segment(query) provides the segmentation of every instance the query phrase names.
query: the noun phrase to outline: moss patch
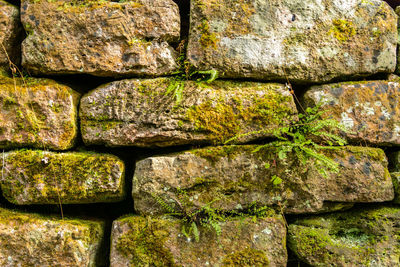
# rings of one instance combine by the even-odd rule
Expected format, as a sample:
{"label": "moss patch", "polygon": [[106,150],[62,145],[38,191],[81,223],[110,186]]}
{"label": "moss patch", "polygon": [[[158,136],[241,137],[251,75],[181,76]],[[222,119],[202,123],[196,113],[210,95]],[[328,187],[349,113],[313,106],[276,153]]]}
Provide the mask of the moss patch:
{"label": "moss patch", "polygon": [[263,266],[267,267],[270,266],[270,262],[268,258],[265,253],[265,252],[258,250],[257,250],[249,248],[227,255],[222,262],[223,266]]}
{"label": "moss patch", "polygon": [[[245,127],[252,126],[256,129],[264,129],[270,125],[271,133],[268,135],[272,135],[272,131],[278,125],[283,125],[293,118],[294,108],[291,106],[292,100],[291,96],[284,95],[276,90],[280,87],[272,84],[258,87],[263,94],[258,93],[253,87],[254,92],[249,93],[236,96],[222,93],[216,98],[212,98],[198,105],[191,107],[187,113],[187,118],[194,126],[196,131],[208,133],[214,144],[219,143],[223,143],[233,137],[240,137],[240,134],[248,134]],[[242,88],[246,90],[244,86],[235,89],[235,84],[227,84],[218,90],[223,89],[227,91]],[[217,86],[221,83],[215,83]]]}
{"label": "moss patch", "polygon": [[[123,185],[124,173],[124,164],[116,157],[111,155],[88,153],[57,153],[29,150],[21,150],[8,153],[5,159],[6,171],[6,179],[1,180],[1,186],[4,196],[11,202],[19,204],[19,198],[22,197],[29,202],[40,203],[51,203],[55,204],[59,202],[58,195],[63,203],[79,203],[109,201],[117,201],[122,199],[124,195]],[[120,177],[114,177],[116,173],[120,174]],[[110,187],[116,187],[111,190]]]}
{"label": "moss patch", "polygon": [[334,19],[332,22],[332,26],[328,34],[332,34],[337,40],[341,42],[345,42],[347,41],[356,34],[356,31],[352,22],[344,19]]}
{"label": "moss patch", "polygon": [[139,217],[131,217],[120,220],[121,224],[128,223],[130,230],[118,238],[116,248],[121,254],[130,259],[131,266],[175,266],[173,255],[168,248],[164,245],[170,235],[169,229],[173,227],[173,223],[164,220]]}

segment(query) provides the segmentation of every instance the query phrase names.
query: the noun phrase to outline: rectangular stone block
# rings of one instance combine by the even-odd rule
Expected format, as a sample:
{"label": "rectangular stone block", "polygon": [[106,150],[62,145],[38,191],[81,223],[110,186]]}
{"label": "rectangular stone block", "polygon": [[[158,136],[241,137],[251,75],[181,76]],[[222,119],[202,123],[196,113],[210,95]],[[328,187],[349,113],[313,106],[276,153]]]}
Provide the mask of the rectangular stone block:
{"label": "rectangular stone block", "polygon": [[81,1],[67,0],[59,0],[55,1],[45,0],[36,1],[32,0],[23,0],[21,7],[21,20],[28,35],[22,45],[22,65],[34,74],[70,74],[85,73],[97,76],[117,77],[124,76],[158,76],[172,73],[177,67],[176,59],[177,54],[169,43],[178,42],[180,34],[180,20],[178,6],[171,0],[104,1],[98,0],[85,0]]}
{"label": "rectangular stone block", "polygon": [[125,196],[124,179],[125,169],[123,161],[115,156],[107,154],[99,154],[87,152],[77,152],[59,153],[34,150],[20,150],[3,153],[0,163],[2,174],[0,178],[0,186],[5,198],[12,203],[21,205],[36,204],[74,204],[105,202],[115,202],[123,200]]}
{"label": "rectangular stone block", "polygon": [[168,155],[150,157],[137,162],[133,182],[133,194],[135,210],[141,214],[155,215],[170,212],[164,208],[163,202],[177,208],[183,203],[189,207],[198,208],[208,204],[213,208],[226,211],[245,209],[255,203],[260,206],[268,206],[275,207],[287,213],[309,213],[334,210],[343,208],[355,202],[380,202],[393,200],[394,196],[392,180],[387,169],[387,162],[384,152],[380,149],[374,148],[346,146],[336,150],[321,152],[339,164],[339,173],[328,172],[327,178],[321,175],[314,158],[309,159],[303,163],[293,153],[289,153],[286,159],[279,159],[274,149],[266,149],[254,152],[256,145],[248,146],[231,146],[211,147]]}
{"label": "rectangular stone block", "polygon": [[346,212],[341,212],[300,219],[289,225],[288,232],[288,244],[291,250],[305,263],[312,266],[378,266],[387,267],[400,265],[400,253],[399,238],[400,230],[399,226],[400,214],[400,209],[397,207],[383,205],[372,207],[361,207],[357,210],[353,210]]}
{"label": "rectangular stone block", "polygon": [[74,146],[78,132],[78,124],[77,126],[78,112],[77,108],[80,95],[69,87],[48,79],[28,78],[11,78],[0,75],[0,148],[6,149],[22,147],[33,147],[41,149],[47,148],[57,150],[64,150],[72,148]]}
{"label": "rectangular stone block", "polygon": [[394,71],[396,65],[397,19],[395,12],[385,2],[378,0],[365,1],[361,0],[344,1],[318,0],[220,0],[192,0],[191,5],[191,23],[188,50],[188,60],[200,70],[217,69],[223,77],[236,78],[252,78],[266,80],[287,80],[306,83],[329,81],[333,79],[364,75],[369,75],[382,72],[389,73]]}
{"label": "rectangular stone block", "polygon": [[46,216],[42,216],[35,214],[18,212],[0,208],[0,266],[80,266],[88,267],[103,266],[106,262],[101,259],[103,251],[100,248],[104,234],[104,223],[100,221],[94,221],[75,219],[62,219]]}
{"label": "rectangular stone block", "polygon": [[321,105],[321,110],[326,111],[321,117],[326,118],[330,117],[340,122],[349,131],[340,133],[349,141],[355,143],[381,145],[400,145],[400,113],[399,109],[400,93],[400,83],[398,79],[397,81],[372,81],[348,82],[320,85],[311,87],[304,95],[304,105],[312,107],[316,105]]}
{"label": "rectangular stone block", "polygon": [[182,225],[180,221],[175,219],[161,219],[138,217],[127,217],[114,221],[112,229],[112,240],[110,262],[112,267],[147,266],[274,266],[286,266],[287,259],[286,244],[286,229],[283,218],[277,215],[254,221],[248,218],[235,219],[220,223],[221,231],[219,236],[210,229],[200,228],[200,234],[199,241],[185,237],[182,232]]}
{"label": "rectangular stone block", "polygon": [[246,82],[216,81],[209,84],[192,81],[186,81],[179,84],[182,90],[178,95],[168,91],[170,86],[174,84],[174,80],[165,78],[143,80],[125,80],[113,82],[99,87],[85,95],[81,100],[80,111],[81,127],[83,140],[88,145],[92,144],[114,146],[163,147],[190,144],[222,144],[231,138],[237,136],[235,143],[242,143],[273,136],[273,130],[286,125],[296,119],[297,110],[292,96],[283,84]]}
{"label": "rectangular stone block", "polygon": [[5,69],[9,69],[10,61],[15,64],[19,64],[21,55],[21,45],[23,29],[20,22],[20,13],[18,7],[11,4],[4,0],[0,0],[0,44],[1,42],[0,51],[0,67]]}

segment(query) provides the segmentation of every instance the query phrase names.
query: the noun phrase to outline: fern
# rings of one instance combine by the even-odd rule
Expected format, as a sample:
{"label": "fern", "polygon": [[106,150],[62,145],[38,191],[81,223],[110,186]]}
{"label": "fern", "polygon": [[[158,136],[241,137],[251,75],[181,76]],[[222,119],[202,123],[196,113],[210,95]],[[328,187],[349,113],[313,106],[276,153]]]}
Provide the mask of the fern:
{"label": "fern", "polygon": [[182,214],[178,212],[177,212],[175,208],[172,206],[168,204],[159,196],[153,193],[151,195],[158,204],[166,211],[171,215],[179,216]]}
{"label": "fern", "polygon": [[185,85],[185,81],[194,80],[200,85],[204,82],[209,84],[218,78],[218,71],[213,69],[204,71],[196,71],[186,58],[186,50],[187,46],[184,39],[179,45],[177,49],[179,51],[178,64],[178,70],[172,73],[173,77],[165,92],[165,95],[169,95],[172,94],[172,96],[175,101],[175,105],[179,105],[182,100]]}

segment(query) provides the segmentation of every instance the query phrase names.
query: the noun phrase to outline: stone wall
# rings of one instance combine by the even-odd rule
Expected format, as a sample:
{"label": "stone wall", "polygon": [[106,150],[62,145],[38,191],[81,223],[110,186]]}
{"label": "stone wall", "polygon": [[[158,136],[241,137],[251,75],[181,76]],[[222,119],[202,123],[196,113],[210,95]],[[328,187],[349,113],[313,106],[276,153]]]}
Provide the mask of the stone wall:
{"label": "stone wall", "polygon": [[143,0],[127,1],[88,0],[0,0],[0,171],[0,266],[367,266],[400,266],[400,78],[397,64],[398,18],[395,11],[398,1],[360,0]]}

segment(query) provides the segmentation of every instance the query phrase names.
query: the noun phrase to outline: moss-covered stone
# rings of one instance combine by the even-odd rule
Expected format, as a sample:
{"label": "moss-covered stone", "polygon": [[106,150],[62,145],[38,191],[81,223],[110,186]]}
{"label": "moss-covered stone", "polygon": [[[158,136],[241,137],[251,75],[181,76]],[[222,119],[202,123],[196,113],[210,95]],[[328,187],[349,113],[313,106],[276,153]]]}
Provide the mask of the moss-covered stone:
{"label": "moss-covered stone", "polygon": [[305,93],[303,101],[305,106],[312,107],[316,105],[321,105],[321,110],[324,110],[323,118],[332,118],[340,122],[347,130],[347,132],[341,132],[341,135],[351,142],[357,143],[363,143],[379,145],[396,145],[400,144],[400,107],[398,103],[400,100],[400,85],[399,81],[393,80],[387,81],[364,81],[346,82],[313,86]]}
{"label": "moss-covered stone", "polygon": [[130,216],[115,220],[112,228],[111,253],[110,261],[112,267],[139,266],[259,266],[285,266],[287,261],[286,242],[286,231],[283,218],[277,214],[266,218],[254,220],[247,218],[241,218],[233,219],[220,223],[221,232],[218,236],[214,230],[199,226],[200,236],[198,242],[185,236],[182,231],[182,225],[179,220],[168,218],[158,218]]}
{"label": "moss-covered stone", "polygon": [[387,161],[384,153],[381,149],[349,146],[333,150],[321,151],[329,158],[339,163],[339,173],[327,171],[327,177],[321,175],[317,168],[324,168],[315,164],[315,159],[311,158],[302,163],[294,154],[289,153],[287,158],[283,160],[279,159],[274,149],[264,149],[254,152],[256,145],[230,146],[208,147],[170,155],[158,156],[151,157],[137,162],[133,182],[133,197],[136,211],[143,214],[159,214],[170,212],[160,203],[159,199],[179,211],[180,203],[185,205],[188,209],[202,207],[208,204],[215,209],[226,210],[245,209],[255,203],[261,206],[271,206],[288,213],[305,213],[329,211],[348,208],[348,204],[356,202],[379,202],[392,200],[394,196],[392,180],[387,169]]}
{"label": "moss-covered stone", "polygon": [[79,152],[59,153],[30,150],[20,150],[2,154],[4,161],[0,162],[1,169],[3,174],[0,180],[0,187],[5,198],[12,203],[24,205],[27,204],[58,204],[108,202],[114,202],[122,200],[125,196],[124,179],[124,163],[116,157],[108,154],[100,154],[85,152]]}
{"label": "moss-covered stone", "polygon": [[77,120],[78,115],[77,108],[80,95],[68,87],[47,79],[27,78],[11,78],[0,75],[0,148],[33,147],[42,149],[47,148],[58,150],[63,150],[71,148],[75,143],[78,131]]}
{"label": "moss-covered stone", "polygon": [[93,221],[67,218],[63,220],[59,218],[28,213],[23,213],[0,208],[0,266],[85,266],[89,267],[102,266],[105,264],[104,253],[101,249],[104,233],[104,222],[100,221]]}
{"label": "moss-covered stone", "polygon": [[140,0],[130,1],[74,0],[70,1],[58,0],[41,1],[23,0],[21,4],[21,21],[28,35],[22,45],[22,65],[33,74],[74,74],[85,73],[97,76],[115,77],[130,76],[159,76],[172,73],[178,66],[176,62],[177,53],[169,43],[178,42],[180,34],[180,20],[178,6],[171,0]]}
{"label": "moss-covered stone", "polygon": [[233,78],[251,78],[263,80],[287,80],[305,83],[321,83],[336,79],[368,75],[381,72],[390,73],[394,71],[396,64],[397,18],[393,10],[383,1],[374,1],[357,0],[351,1],[311,0],[202,0],[192,0],[190,14],[191,21],[188,48],[188,60],[196,67],[202,70],[217,69],[222,77]]}
{"label": "moss-covered stone", "polygon": [[0,70],[9,69],[11,63],[15,64],[19,64],[20,62],[21,47],[20,43],[22,40],[22,34],[23,30],[20,24],[20,14],[18,6],[17,8],[18,3],[15,3],[15,6],[6,1],[2,0],[0,2],[0,42],[2,45],[0,48]]}
{"label": "moss-covered stone", "polygon": [[177,103],[173,94],[167,94],[167,88],[174,80],[165,78],[144,80],[124,80],[111,83],[100,87],[89,93],[82,98],[80,115],[83,138],[86,144],[105,144],[109,146],[140,146],[144,147],[159,146],[169,146],[189,144],[222,144],[232,137],[237,137],[234,142],[241,143],[273,136],[273,130],[286,125],[291,121],[296,119],[297,110],[292,96],[282,84],[226,81],[215,81],[209,84],[190,81],[185,81],[181,101]]}
{"label": "moss-covered stone", "polygon": [[394,187],[395,197],[393,201],[394,203],[399,204],[400,204],[400,172],[392,172],[391,175],[393,182]]}
{"label": "moss-covered stone", "polygon": [[289,226],[289,232],[288,241],[290,249],[303,261],[313,266],[399,266],[400,247],[399,243],[400,229],[397,222],[400,218],[400,209],[393,207],[385,207],[379,206],[359,209],[355,209],[351,211],[311,217],[304,219],[299,219]]}

